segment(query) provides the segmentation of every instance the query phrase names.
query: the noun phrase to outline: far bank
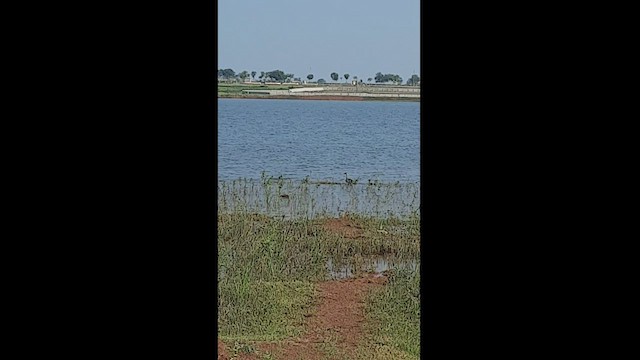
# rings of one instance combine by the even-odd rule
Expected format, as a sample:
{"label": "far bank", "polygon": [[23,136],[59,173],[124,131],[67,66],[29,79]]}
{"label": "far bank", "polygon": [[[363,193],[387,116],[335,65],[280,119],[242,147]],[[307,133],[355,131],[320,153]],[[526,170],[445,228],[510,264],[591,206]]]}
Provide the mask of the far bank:
{"label": "far bank", "polygon": [[251,95],[253,94],[240,95],[218,94],[218,98],[235,99],[263,99],[306,100],[344,101],[388,101],[411,102],[419,102],[421,98],[391,97],[358,96],[322,95],[307,96],[303,95]]}
{"label": "far bank", "polygon": [[218,98],[274,99],[294,99],[317,100],[362,101],[370,100],[379,101],[420,101],[420,87],[416,86],[361,85],[351,86],[342,84],[330,84],[322,86],[314,85],[308,86],[304,86],[292,84],[272,84],[268,85],[252,84],[218,84]]}

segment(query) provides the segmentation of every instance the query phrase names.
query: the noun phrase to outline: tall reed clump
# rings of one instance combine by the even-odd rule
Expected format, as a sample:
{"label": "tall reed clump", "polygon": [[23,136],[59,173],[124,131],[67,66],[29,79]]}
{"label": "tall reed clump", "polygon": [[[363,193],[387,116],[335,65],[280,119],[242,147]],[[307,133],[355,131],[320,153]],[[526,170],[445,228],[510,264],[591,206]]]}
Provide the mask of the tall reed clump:
{"label": "tall reed clump", "polygon": [[348,184],[322,180],[316,181],[306,178],[301,181],[269,176],[263,173],[261,180],[241,179],[230,181],[219,181],[218,186],[218,213],[254,212],[287,218],[316,218],[320,216],[335,216],[351,214],[381,218],[392,216],[404,218],[413,215],[419,214],[420,198],[420,190],[419,183],[386,183],[376,182]]}

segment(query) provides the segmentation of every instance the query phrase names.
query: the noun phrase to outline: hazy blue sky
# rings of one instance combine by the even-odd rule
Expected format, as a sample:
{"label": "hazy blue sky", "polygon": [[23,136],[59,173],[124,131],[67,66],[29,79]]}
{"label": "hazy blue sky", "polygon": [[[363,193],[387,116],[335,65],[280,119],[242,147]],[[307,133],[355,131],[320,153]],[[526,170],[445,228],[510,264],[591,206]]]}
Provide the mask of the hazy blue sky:
{"label": "hazy blue sky", "polygon": [[376,72],[398,74],[406,81],[413,73],[420,74],[420,0],[218,0],[218,68],[231,68],[237,73],[245,70],[259,73],[278,69],[304,79],[308,73],[314,74],[314,80],[323,79],[331,82],[330,75],[334,71],[342,76],[345,72],[364,80],[375,76]]}

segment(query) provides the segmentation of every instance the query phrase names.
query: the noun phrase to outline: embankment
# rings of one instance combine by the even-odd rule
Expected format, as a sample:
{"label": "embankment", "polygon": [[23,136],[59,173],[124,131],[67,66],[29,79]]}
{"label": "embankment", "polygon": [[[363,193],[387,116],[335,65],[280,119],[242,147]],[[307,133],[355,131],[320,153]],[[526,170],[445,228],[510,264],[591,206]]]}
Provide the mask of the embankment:
{"label": "embankment", "polygon": [[355,101],[407,101],[420,102],[420,97],[375,96],[371,94],[368,96],[346,95],[326,95],[322,94],[306,95],[271,95],[241,94],[235,94],[231,95],[223,94],[218,94],[218,98],[227,98],[250,99],[297,99],[310,100]]}

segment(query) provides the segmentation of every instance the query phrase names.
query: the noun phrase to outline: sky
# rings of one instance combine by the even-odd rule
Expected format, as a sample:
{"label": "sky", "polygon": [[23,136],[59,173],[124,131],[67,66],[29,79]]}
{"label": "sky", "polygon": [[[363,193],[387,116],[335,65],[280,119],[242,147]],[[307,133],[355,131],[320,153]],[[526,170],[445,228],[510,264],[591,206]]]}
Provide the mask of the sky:
{"label": "sky", "polygon": [[244,70],[257,72],[256,80],[261,71],[283,70],[305,80],[308,73],[314,74],[314,81],[322,78],[331,82],[330,73],[335,72],[341,75],[348,73],[351,79],[355,76],[365,81],[379,72],[401,75],[404,83],[413,74],[420,75],[420,0],[218,0],[218,69],[232,68],[237,74]]}

